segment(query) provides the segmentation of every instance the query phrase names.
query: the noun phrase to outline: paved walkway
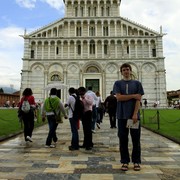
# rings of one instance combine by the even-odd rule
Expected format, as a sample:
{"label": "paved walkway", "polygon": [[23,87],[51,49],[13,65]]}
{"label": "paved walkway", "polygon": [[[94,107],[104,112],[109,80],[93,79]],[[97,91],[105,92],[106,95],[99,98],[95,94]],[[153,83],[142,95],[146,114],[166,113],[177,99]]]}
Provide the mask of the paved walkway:
{"label": "paved walkway", "polygon": [[[129,180],[133,179],[144,180],[162,180],[169,179],[167,180],[180,179],[180,146],[177,144],[167,139],[142,128],[142,136],[141,140],[142,146],[142,169],[139,173],[134,171],[131,163],[130,166],[129,171],[123,172],[120,170],[121,166],[120,162],[117,133],[117,129],[110,129],[107,118],[106,116],[102,125],[101,124],[101,129],[97,129],[95,134],[93,134],[94,148],[90,152],[83,149],[76,151],[69,151],[68,147],[70,144],[71,134],[68,120],[58,126],[58,143],[56,148],[45,148],[44,145],[48,130],[47,125],[34,130],[33,137],[33,143],[25,143],[22,134],[10,140],[0,143],[0,179],[8,179],[43,180],[49,179],[54,180],[111,180]],[[82,144],[83,135],[81,126],[79,131],[80,133],[80,144]],[[131,147],[131,140],[130,142],[130,149]]]}

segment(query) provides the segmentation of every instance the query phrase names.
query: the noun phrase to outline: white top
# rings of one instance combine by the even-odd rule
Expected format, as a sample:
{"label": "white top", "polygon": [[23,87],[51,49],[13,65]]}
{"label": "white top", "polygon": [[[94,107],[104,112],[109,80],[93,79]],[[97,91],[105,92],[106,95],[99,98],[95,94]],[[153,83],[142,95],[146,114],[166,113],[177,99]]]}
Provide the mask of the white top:
{"label": "white top", "polygon": [[74,97],[72,95],[76,96],[75,92],[74,94],[70,95],[66,103],[68,106],[68,118],[72,118],[73,116],[73,111],[71,110],[74,110],[75,102],[76,101]]}

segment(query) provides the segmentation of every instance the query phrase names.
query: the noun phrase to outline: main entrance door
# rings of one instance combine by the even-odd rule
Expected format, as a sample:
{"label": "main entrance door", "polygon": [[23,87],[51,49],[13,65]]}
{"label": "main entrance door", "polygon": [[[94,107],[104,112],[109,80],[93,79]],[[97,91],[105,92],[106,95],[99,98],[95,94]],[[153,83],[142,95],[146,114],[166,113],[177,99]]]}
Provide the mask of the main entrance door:
{"label": "main entrance door", "polygon": [[100,91],[100,89],[99,85],[100,87],[99,83],[99,79],[86,79],[85,82],[85,87],[87,88],[91,86],[93,91],[96,92],[96,91]]}

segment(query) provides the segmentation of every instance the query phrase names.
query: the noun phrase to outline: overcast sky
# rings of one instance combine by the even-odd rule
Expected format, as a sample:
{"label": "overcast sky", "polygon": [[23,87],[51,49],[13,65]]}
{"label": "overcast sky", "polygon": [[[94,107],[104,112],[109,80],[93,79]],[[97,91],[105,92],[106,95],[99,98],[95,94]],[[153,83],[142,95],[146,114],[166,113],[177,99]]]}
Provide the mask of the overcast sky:
{"label": "overcast sky", "polygon": [[[28,33],[64,17],[64,5],[63,0],[2,0],[0,8],[0,86],[8,86],[13,85],[15,89],[20,89],[20,81],[21,77],[20,75],[22,67],[22,61],[24,44],[23,39],[19,36],[24,34],[25,27]],[[128,18],[151,29],[160,32],[160,27],[162,25],[163,33],[166,34],[163,38],[163,42],[166,74],[167,90],[176,90],[180,89],[180,69],[179,65],[180,57],[180,22],[179,24],[180,13],[179,9],[180,5],[180,0],[151,0],[121,0],[120,11],[120,16]]]}

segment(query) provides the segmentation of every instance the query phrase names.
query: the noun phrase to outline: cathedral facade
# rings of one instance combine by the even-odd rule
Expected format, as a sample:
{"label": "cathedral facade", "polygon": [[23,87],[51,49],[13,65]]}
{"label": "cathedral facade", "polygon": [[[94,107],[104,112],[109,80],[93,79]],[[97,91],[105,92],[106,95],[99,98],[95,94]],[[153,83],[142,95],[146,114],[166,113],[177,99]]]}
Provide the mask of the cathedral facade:
{"label": "cathedral facade", "polygon": [[133,70],[133,78],[139,80],[143,85],[145,93],[144,98],[151,102],[159,101],[161,106],[167,106],[165,69],[163,51],[163,34],[161,29],[157,32],[126,18],[120,16],[120,6],[121,0],[64,0],[65,6],[65,17],[56,21],[33,32],[28,34],[24,33],[24,49],[23,66],[21,78],[21,92],[27,87],[31,87],[36,100],[43,101],[48,95],[49,91],[45,88],[54,83],[67,85],[67,88],[59,89],[59,95],[64,103],[68,96],[68,88],[73,87],[86,86],[84,87],[92,86],[94,91],[99,91],[104,100],[109,95],[115,81],[122,78],[119,69],[123,63],[130,63]]}

